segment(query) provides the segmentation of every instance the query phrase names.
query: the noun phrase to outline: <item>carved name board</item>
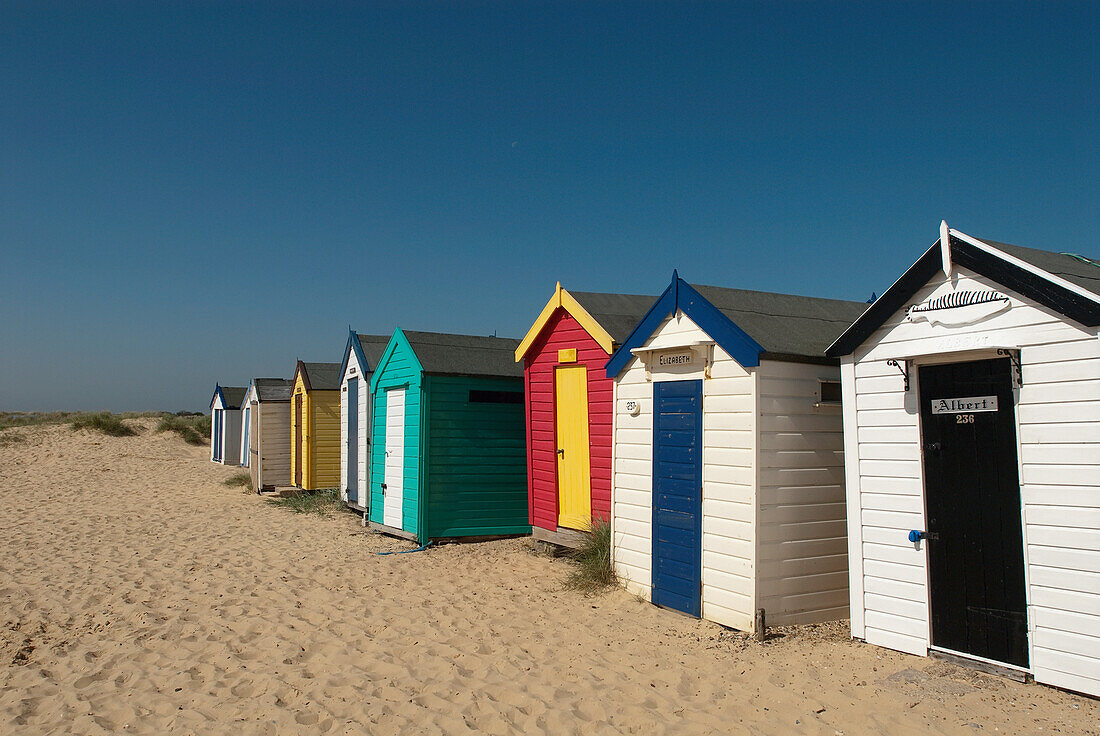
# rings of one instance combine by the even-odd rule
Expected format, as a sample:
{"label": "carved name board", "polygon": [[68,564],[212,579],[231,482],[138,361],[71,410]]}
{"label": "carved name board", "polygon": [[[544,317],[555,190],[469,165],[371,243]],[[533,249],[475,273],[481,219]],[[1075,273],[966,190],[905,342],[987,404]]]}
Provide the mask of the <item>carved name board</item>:
{"label": "carved name board", "polygon": [[997,396],[981,396],[977,397],[969,397],[931,400],[932,414],[948,414],[990,412],[998,411],[998,401]]}

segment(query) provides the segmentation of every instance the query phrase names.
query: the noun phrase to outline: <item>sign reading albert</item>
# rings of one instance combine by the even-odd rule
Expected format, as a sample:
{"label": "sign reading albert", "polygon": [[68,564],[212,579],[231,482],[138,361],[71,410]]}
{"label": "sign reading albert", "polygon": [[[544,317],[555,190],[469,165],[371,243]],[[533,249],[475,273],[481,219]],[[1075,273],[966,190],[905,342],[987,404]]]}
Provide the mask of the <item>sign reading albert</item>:
{"label": "sign reading albert", "polygon": [[997,396],[980,396],[976,397],[949,398],[945,399],[931,399],[931,406],[932,414],[952,414],[965,413],[994,412],[998,410],[998,401]]}

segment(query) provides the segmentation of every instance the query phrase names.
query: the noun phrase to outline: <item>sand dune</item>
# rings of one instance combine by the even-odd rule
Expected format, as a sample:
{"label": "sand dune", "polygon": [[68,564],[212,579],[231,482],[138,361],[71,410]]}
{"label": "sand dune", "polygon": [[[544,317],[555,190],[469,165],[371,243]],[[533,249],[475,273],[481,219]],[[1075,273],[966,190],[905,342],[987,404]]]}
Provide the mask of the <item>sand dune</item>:
{"label": "sand dune", "polygon": [[777,734],[1100,733],[1098,701],[1035,685],[1023,685],[849,641],[843,625],[790,629],[763,646],[711,624],[656,609],[621,591],[590,599],[562,589],[567,563],[534,555],[527,540],[445,546],[414,554],[381,556],[375,553],[410,545],[365,532],[351,513],[327,517],[295,515],[221,483],[236,470],[212,465],[205,450],[151,432],[152,422],[140,421],[141,437],[109,438],[60,426],[15,430],[28,438],[0,451],[0,733],[328,733]]}

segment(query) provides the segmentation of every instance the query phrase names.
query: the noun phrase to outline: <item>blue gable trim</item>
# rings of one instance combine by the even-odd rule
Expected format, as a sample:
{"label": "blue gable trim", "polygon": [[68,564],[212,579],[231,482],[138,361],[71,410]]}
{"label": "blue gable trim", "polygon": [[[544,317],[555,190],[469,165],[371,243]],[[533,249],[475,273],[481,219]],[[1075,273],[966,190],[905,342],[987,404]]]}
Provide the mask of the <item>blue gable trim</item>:
{"label": "blue gable trim", "polygon": [[367,363],[358,335],[355,331],[349,329],[349,338],[343,354],[339,375],[342,382],[347,369],[351,350],[355,351],[361,374],[365,375],[369,375],[372,369]]}
{"label": "blue gable trim", "polygon": [[216,383],[216,387],[211,399],[209,408],[212,410],[215,402],[220,394],[222,396],[223,404],[226,404],[220,385]]}
{"label": "blue gable trim", "polygon": [[608,378],[615,378],[623,370],[633,357],[631,350],[642,347],[666,318],[678,310],[682,311],[690,318],[735,360],[744,368],[759,366],[759,356],[765,349],[708,301],[674,271],[672,282],[655,304],[611,357],[605,367]]}

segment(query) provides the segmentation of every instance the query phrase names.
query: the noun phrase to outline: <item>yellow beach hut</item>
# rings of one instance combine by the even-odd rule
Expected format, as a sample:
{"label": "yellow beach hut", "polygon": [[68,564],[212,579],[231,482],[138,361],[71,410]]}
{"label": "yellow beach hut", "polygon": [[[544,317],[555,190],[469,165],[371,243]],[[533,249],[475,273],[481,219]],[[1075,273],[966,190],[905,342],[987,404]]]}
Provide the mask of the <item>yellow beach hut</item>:
{"label": "yellow beach hut", "polygon": [[293,391],[291,401],[291,473],[293,484],[304,490],[314,490],[337,487],[339,483],[341,455],[340,448],[340,363],[310,363],[298,361],[293,380]]}

